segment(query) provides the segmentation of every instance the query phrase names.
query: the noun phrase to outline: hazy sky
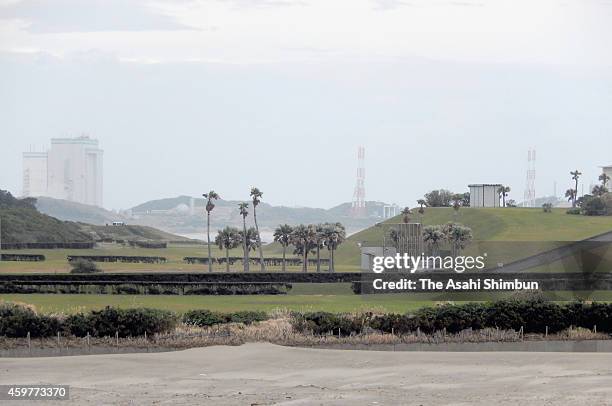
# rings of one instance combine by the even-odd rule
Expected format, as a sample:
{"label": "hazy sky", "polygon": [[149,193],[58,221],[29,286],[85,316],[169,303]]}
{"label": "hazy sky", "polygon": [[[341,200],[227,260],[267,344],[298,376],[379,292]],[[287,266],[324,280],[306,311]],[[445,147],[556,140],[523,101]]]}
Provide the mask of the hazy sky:
{"label": "hazy sky", "polygon": [[556,180],[559,195],[571,184],[568,172],[578,166],[588,183],[597,181],[598,165],[612,164],[612,0],[314,0],[209,0],[195,1],[101,0],[0,0],[0,187],[21,194],[21,151],[48,148],[50,138],[86,133],[99,139],[105,154],[105,207],[126,208],[146,200],[183,194],[198,195],[212,188],[228,199],[246,199],[251,184],[264,190],[264,199],[273,204],[327,207],[352,199],[358,145],[366,146],[366,198],[412,206],[428,189],[442,187],[464,192],[469,182],[501,182],[512,187],[511,198],[522,201],[528,147],[537,148],[537,195],[551,195]]}

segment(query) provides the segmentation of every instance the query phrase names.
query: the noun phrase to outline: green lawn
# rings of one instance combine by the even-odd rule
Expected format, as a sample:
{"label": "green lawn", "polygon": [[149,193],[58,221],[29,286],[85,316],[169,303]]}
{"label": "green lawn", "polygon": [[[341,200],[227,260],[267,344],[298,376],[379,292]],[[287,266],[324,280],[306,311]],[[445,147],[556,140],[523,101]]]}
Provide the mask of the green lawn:
{"label": "green lawn", "polygon": [[[248,310],[263,310],[286,309],[300,311],[327,311],[334,312],[381,311],[403,313],[420,308],[450,301],[454,303],[463,303],[473,301],[488,301],[505,298],[513,294],[508,292],[486,293],[461,292],[450,294],[437,294],[427,293],[360,295],[353,294],[348,283],[327,283],[319,284],[295,283],[289,295],[210,296],[132,295],[78,295],[56,294],[0,294],[0,301],[11,301],[32,304],[42,313],[72,313],[111,306],[126,308],[135,307],[144,307],[164,309],[180,312],[200,308],[221,311]],[[603,292],[549,292],[549,300],[568,301],[587,298],[603,301],[612,301],[612,290]]]}

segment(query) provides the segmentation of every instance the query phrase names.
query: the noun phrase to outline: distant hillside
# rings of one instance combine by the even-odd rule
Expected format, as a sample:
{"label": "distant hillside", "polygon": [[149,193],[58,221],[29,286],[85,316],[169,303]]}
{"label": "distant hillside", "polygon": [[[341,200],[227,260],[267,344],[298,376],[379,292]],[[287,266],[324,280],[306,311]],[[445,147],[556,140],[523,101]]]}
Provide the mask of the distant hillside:
{"label": "distant hillside", "polygon": [[163,241],[183,241],[189,239],[159,230],[152,227],[135,225],[129,225],[115,226],[111,225],[107,226],[94,225],[79,223],[81,230],[92,236],[96,240],[98,240],[110,238],[114,240],[130,240],[134,241],[138,240]]}
{"label": "distant hillside", "polygon": [[[185,238],[150,227],[134,225],[113,226],[95,225],[79,222],[63,221],[38,211],[36,207],[37,203],[34,198],[18,199],[12,196],[9,192],[0,190],[0,219],[2,223],[1,233],[2,243],[65,242],[83,242],[108,238],[116,239],[166,241],[187,240]],[[51,199],[43,199],[46,205],[50,202],[56,204],[56,209],[67,210],[70,206],[80,210],[82,205],[75,204],[73,207],[70,202],[58,201]],[[100,208],[100,213],[105,212]],[[88,210],[91,206],[85,206]]]}
{"label": "distant hillside", "polygon": [[[257,209],[259,226],[265,229],[272,229],[279,224],[289,224],[335,222],[342,222],[350,232],[358,231],[381,220],[382,208],[386,203],[370,201],[366,203],[367,217],[358,219],[351,217],[351,203],[344,203],[330,209],[299,207],[273,206],[265,202],[261,203]],[[133,217],[129,221],[136,224],[147,225],[177,233],[186,233],[202,232],[205,226],[204,206],[206,201],[202,198],[194,198],[194,208],[191,207],[191,199],[188,195],[156,200],[143,203],[131,209]],[[218,228],[228,225],[241,226],[242,222],[238,209],[238,201],[220,200],[215,202],[216,206],[211,217],[211,227]],[[248,215],[247,222],[252,223],[252,215]]]}
{"label": "distant hillside", "polygon": [[0,218],[2,222],[1,236],[3,243],[32,242],[74,242],[87,241],[91,240],[90,236],[82,230],[79,224],[72,222],[61,221],[57,219],[39,212],[35,206],[36,199],[17,199],[8,192],[0,189]]}
{"label": "distant hillside", "polygon": [[36,207],[40,212],[64,221],[72,221],[99,225],[103,225],[117,221],[122,221],[126,219],[123,216],[96,206],[86,205],[80,203],[46,197],[37,197]]}
{"label": "distant hillside", "polygon": [[[568,241],[577,241],[607,232],[612,231],[612,216],[595,216],[567,215],[565,209],[553,209],[551,213],[544,213],[541,208],[461,208],[457,214],[450,208],[426,208],[424,216],[413,215],[412,221],[421,223],[425,225],[438,225],[453,221],[466,225],[472,229],[474,241],[491,241],[510,242],[504,247],[521,247],[526,251],[539,249],[538,247],[553,247],[550,243]],[[358,265],[360,256],[359,242],[381,247],[383,238],[383,227],[370,227],[351,236],[339,249],[337,255],[338,263],[343,264]],[[385,222],[392,223],[401,223],[401,215]]]}

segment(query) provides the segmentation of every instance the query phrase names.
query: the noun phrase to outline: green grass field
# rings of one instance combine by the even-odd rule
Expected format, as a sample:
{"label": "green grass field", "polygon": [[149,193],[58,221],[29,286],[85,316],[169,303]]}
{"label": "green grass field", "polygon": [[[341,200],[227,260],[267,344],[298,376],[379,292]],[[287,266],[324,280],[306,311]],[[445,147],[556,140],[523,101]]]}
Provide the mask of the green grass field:
{"label": "green grass field", "polygon": [[[422,293],[400,294],[354,295],[348,283],[296,283],[289,295],[216,296],[128,295],[78,295],[56,294],[0,294],[0,301],[20,302],[34,305],[38,311],[45,313],[73,313],[110,306],[126,308],[145,307],[171,310],[179,313],[198,308],[221,311],[286,309],[298,311],[327,311],[334,312],[379,311],[402,313],[439,303],[463,303],[473,301],[487,301],[506,298],[513,294],[509,292],[478,293],[470,292],[443,294]],[[612,301],[612,291],[604,292],[554,292],[549,294],[549,299],[557,301],[569,301],[588,298],[603,301]]]}

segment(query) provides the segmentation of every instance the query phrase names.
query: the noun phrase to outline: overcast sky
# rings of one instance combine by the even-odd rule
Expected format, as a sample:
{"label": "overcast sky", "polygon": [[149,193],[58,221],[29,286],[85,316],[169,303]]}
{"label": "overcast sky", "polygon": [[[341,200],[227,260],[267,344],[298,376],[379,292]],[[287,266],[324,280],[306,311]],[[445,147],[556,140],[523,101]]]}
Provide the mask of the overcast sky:
{"label": "overcast sky", "polygon": [[47,148],[52,137],[86,134],[99,139],[105,154],[105,207],[127,208],[149,199],[216,190],[226,199],[245,199],[252,184],[264,190],[264,199],[273,204],[329,207],[352,199],[358,145],[366,147],[366,198],[413,206],[427,190],[442,187],[467,192],[467,183],[498,182],[511,186],[510,197],[520,202],[524,193],[527,149],[537,148],[537,196],[552,194],[555,180],[559,195],[572,183],[568,171],[581,168],[587,183],[596,181],[599,165],[612,164],[612,0],[213,0],[191,1],[105,0],[0,0],[0,187],[21,194],[21,152]]}

